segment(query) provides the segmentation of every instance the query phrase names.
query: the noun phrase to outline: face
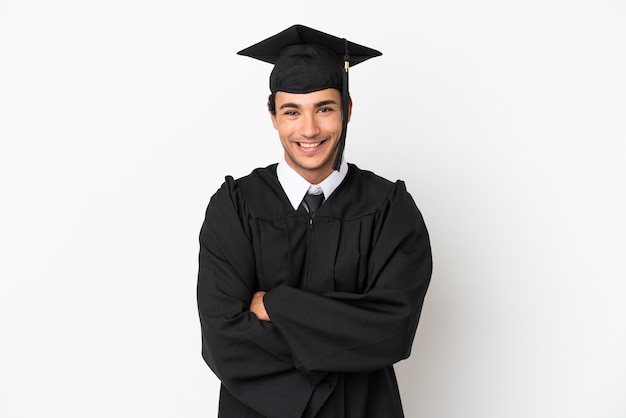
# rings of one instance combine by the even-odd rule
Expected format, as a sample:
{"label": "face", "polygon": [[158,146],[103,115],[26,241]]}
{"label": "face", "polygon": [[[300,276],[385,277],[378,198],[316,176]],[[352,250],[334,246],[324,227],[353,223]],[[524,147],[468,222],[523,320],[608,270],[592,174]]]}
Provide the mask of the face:
{"label": "face", "polygon": [[[296,94],[281,92],[275,93],[276,114],[272,116],[272,122],[279,135],[285,154],[285,160],[291,167],[310,183],[315,184],[319,183],[332,173],[342,127],[341,95],[337,89],[332,88],[304,94]],[[352,114],[350,102],[348,115]]]}

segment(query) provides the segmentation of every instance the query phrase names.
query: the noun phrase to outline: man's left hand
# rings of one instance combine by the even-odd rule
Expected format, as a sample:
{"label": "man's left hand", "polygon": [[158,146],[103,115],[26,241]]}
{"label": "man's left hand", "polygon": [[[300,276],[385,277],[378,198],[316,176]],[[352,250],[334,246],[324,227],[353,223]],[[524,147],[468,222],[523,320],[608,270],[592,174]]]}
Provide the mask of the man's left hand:
{"label": "man's left hand", "polygon": [[265,309],[263,301],[263,297],[266,292],[262,291],[258,291],[254,293],[251,301],[249,310],[256,315],[259,320],[267,321],[271,321]]}

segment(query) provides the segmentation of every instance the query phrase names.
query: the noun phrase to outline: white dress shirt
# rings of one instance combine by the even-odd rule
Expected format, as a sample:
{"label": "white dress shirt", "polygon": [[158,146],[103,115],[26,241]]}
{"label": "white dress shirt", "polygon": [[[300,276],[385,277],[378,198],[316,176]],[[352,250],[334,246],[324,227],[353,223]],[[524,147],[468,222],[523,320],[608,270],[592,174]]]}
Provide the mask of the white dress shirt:
{"label": "white dress shirt", "polygon": [[288,165],[283,156],[283,160],[278,163],[277,170],[278,179],[290,202],[294,209],[297,210],[306,193],[319,194],[323,193],[326,200],[330,196],[341,183],[347,174],[348,168],[347,162],[343,158],[339,171],[335,170],[325,179],[320,183],[315,185],[311,184],[307,181],[291,167]]}

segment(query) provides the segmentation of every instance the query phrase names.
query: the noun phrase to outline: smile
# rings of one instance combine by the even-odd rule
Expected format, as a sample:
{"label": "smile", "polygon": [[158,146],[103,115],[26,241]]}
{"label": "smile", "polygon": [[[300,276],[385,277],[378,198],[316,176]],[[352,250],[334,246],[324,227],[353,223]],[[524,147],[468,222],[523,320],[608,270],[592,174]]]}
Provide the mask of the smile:
{"label": "smile", "polygon": [[325,141],[321,141],[317,142],[309,143],[302,142],[298,142],[298,144],[300,147],[307,148],[314,148],[319,146]]}

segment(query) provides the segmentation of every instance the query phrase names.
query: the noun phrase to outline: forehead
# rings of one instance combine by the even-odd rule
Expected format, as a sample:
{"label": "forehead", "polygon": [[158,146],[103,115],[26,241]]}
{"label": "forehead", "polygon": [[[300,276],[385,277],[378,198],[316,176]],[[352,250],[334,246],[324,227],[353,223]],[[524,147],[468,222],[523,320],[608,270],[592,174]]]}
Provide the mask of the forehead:
{"label": "forehead", "polygon": [[275,93],[275,100],[277,107],[285,103],[291,103],[302,106],[309,105],[314,105],[321,102],[330,101],[341,103],[341,95],[338,89],[332,88],[327,88],[329,89],[320,90],[308,93],[301,94],[281,92],[281,91]]}

